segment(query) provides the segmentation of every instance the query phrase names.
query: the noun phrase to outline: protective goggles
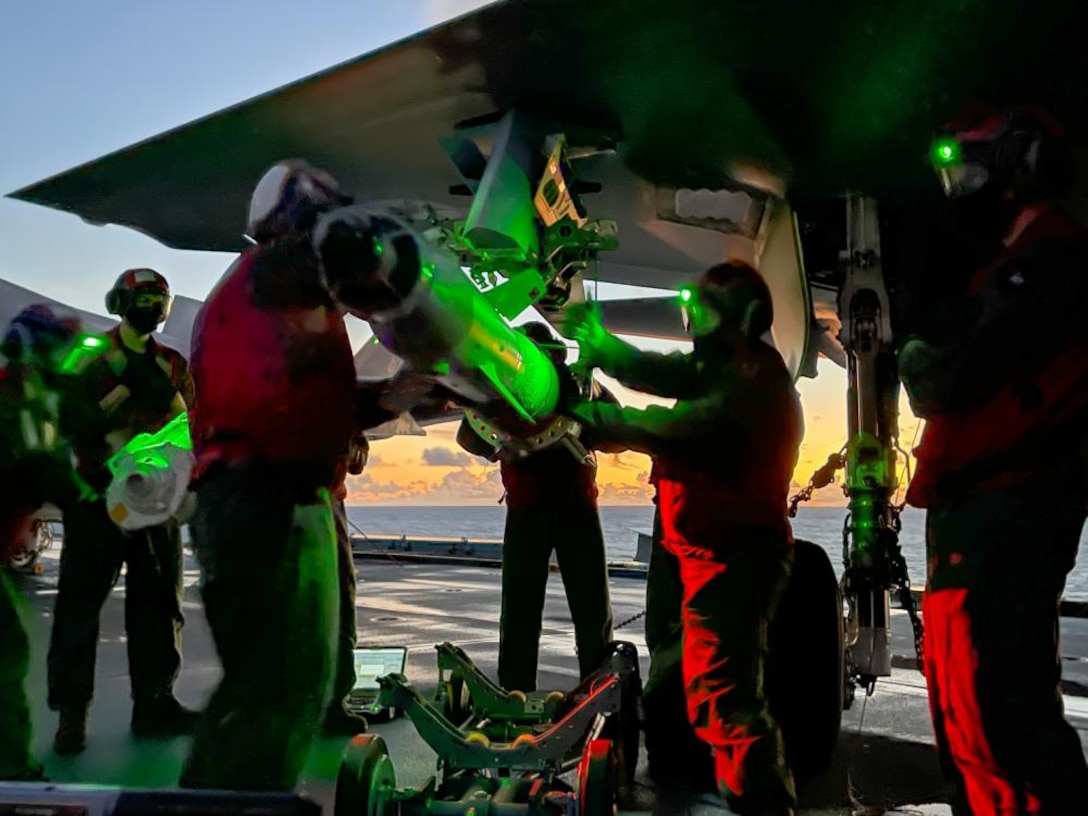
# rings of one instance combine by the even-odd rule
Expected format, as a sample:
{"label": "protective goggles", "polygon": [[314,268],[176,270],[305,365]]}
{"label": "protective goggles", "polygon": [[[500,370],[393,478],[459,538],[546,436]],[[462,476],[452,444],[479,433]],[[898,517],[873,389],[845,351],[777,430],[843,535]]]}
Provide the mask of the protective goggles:
{"label": "protective goggles", "polygon": [[720,324],[720,316],[715,308],[706,301],[698,287],[692,286],[686,286],[680,290],[679,298],[684,329],[687,334],[695,336],[708,334],[714,331]]}
{"label": "protective goggles", "polygon": [[994,156],[994,142],[982,141],[962,142],[951,136],[943,136],[936,140],[930,149],[930,160],[946,196],[954,198],[970,195],[981,190],[990,179],[991,175],[989,168],[993,166]]}
{"label": "protective goggles", "polygon": [[156,291],[144,291],[136,290],[131,296],[130,302],[132,307],[142,309],[149,309],[161,304],[162,308],[163,320],[169,316],[173,302],[173,296]]}

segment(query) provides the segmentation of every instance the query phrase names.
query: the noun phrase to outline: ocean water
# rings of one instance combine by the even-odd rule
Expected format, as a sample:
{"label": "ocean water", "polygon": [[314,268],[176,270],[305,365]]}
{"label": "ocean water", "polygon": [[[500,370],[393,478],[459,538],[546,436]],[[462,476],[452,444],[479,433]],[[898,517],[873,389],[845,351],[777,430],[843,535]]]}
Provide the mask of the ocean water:
{"label": "ocean water", "polygon": [[[374,535],[436,536],[477,539],[502,539],[505,509],[501,507],[415,507],[353,506],[348,508],[350,519],[359,530]],[[651,533],[653,506],[605,506],[600,510],[607,551],[611,560],[625,560],[634,557],[639,532]],[[815,542],[827,550],[838,573],[842,571],[842,530],[845,514],[844,508],[802,507],[793,522],[795,536]],[[903,512],[900,543],[905,555],[912,584],[924,584],[924,514],[920,510],[908,509]],[[1068,578],[1065,596],[1068,600],[1088,601],[1088,529],[1081,537],[1081,561]]]}

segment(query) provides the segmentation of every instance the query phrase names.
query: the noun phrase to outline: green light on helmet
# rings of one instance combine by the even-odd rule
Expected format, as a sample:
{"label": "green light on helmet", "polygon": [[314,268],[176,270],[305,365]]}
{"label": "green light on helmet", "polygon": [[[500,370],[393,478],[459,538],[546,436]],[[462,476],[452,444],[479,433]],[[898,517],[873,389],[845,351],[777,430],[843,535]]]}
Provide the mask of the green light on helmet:
{"label": "green light on helmet", "polygon": [[689,287],[685,287],[680,290],[679,297],[682,304],[688,304],[692,302],[694,298],[694,292],[692,288]]}
{"label": "green light on helmet", "polygon": [[931,151],[931,158],[934,164],[941,166],[946,166],[958,164],[962,161],[962,149],[959,143],[953,137],[943,137],[935,142]]}

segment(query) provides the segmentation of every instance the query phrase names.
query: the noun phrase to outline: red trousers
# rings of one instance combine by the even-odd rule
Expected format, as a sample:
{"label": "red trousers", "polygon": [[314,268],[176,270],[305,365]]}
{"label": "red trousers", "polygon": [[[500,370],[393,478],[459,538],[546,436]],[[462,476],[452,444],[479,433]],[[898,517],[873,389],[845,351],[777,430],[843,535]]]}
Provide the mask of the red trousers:
{"label": "red trousers", "polygon": [[938,748],[947,772],[957,781],[975,816],[1050,816],[1088,812],[1088,765],[1077,733],[1064,719],[1059,684],[1061,671],[1058,632],[1058,605],[1067,575],[1074,562],[1085,517],[1083,502],[1054,486],[1028,485],[994,492],[930,509],[927,518],[927,553],[930,569],[924,606],[926,673]]}
{"label": "red trousers", "polygon": [[683,671],[689,718],[698,736],[714,749],[716,774],[721,792],[740,813],[746,808],[794,805],[796,797],[793,778],[785,761],[782,736],[765,699],[763,684],[770,622],[789,577],[793,552],[781,533],[742,531],[728,538],[728,545],[711,548],[665,540],[664,546],[678,558],[682,585]]}

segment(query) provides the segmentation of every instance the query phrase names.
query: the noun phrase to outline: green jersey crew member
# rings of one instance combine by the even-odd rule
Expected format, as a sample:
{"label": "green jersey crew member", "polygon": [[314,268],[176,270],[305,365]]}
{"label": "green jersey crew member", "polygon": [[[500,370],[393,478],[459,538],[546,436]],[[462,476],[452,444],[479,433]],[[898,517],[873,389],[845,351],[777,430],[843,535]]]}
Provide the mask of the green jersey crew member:
{"label": "green jersey crew member", "polygon": [[102,354],[89,361],[77,376],[72,400],[65,400],[61,428],[72,441],[79,474],[97,495],[71,504],[64,512],[65,537],[48,663],[49,706],[60,714],[55,746],[58,753],[78,753],[85,747],[88,710],[93,696],[94,672],[101,609],[117,581],[122,565],[126,565],[125,619],[133,705],[131,727],[135,736],[164,736],[189,732],[196,716],[177,701],[172,690],[181,665],[182,593],[182,553],[179,524],[175,521],[130,533],[123,532],[109,517],[103,494],[111,479],[106,461],[137,434],[157,431],[184,410],[191,399],[191,382],[184,357],[158,343],[151,335],[166,318],[172,301],[167,280],[156,271],[142,268],[124,271],[106,297],[107,311],[121,317],[121,323],[106,335],[109,343]]}
{"label": "green jersey crew member", "polygon": [[24,602],[6,571],[7,558],[31,533],[34,514],[47,501],[64,507],[76,497],[68,448],[59,433],[59,404],[64,390],[58,378],[72,359],[81,325],[77,319],[60,316],[47,306],[34,305],[23,310],[10,323],[0,346],[6,365],[0,369],[0,482],[4,487],[0,499],[0,711],[0,781],[26,781],[42,779],[42,765],[31,755],[31,712],[25,689],[30,655],[28,636],[23,624]]}

